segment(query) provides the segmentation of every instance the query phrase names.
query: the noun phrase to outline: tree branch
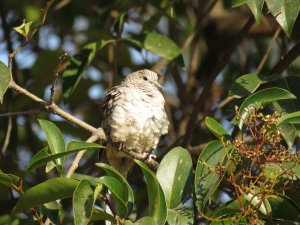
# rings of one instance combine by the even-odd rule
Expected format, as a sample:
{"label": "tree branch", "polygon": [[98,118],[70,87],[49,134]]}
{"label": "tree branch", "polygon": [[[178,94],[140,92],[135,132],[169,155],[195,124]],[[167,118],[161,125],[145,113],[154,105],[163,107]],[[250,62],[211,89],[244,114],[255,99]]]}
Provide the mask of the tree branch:
{"label": "tree branch", "polygon": [[44,100],[40,98],[23,88],[18,85],[14,82],[12,81],[8,87],[28,97],[34,101],[44,106],[47,111],[51,113],[53,113],[67,120],[75,125],[76,125],[88,131],[93,134],[98,135],[99,140],[105,141],[106,137],[103,130],[102,129],[98,129],[73,116],[60,108],[54,103],[51,104]]}
{"label": "tree branch", "polygon": [[300,54],[300,42],[299,42],[293,46],[278,62],[271,70],[269,73],[269,75],[274,74],[280,74],[296,59]]}
{"label": "tree branch", "polygon": [[230,58],[231,54],[232,54],[236,47],[244,37],[245,37],[252,26],[254,22],[254,18],[250,17],[249,19],[237,36],[233,43],[228,49],[219,59],[216,63],[216,67],[215,68],[209,76],[207,80],[203,90],[199,96],[194,106],[193,111],[190,117],[190,119],[187,125],[186,132],[182,145],[185,147],[187,147],[192,137],[196,123],[195,122],[197,118],[198,113],[201,109],[202,104],[205,102],[205,99],[209,93],[210,89],[213,84],[215,79],[220,72],[225,66]]}

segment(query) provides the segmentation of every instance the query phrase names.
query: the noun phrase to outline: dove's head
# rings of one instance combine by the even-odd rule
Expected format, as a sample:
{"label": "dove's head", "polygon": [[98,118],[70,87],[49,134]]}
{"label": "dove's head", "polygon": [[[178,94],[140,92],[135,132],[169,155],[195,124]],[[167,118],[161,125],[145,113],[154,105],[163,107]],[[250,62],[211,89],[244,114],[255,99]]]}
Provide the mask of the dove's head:
{"label": "dove's head", "polygon": [[124,81],[126,84],[139,85],[151,87],[155,87],[156,88],[161,89],[161,85],[158,82],[159,79],[158,74],[150,70],[144,69],[145,70],[140,70],[129,74],[125,79]]}

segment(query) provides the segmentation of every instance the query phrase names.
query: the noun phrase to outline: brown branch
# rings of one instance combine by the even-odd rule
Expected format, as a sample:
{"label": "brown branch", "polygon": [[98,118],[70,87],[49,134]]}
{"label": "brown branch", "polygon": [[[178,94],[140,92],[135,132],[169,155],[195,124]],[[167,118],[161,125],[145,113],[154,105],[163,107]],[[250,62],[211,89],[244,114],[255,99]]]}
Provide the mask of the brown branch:
{"label": "brown branch", "polygon": [[299,42],[293,46],[278,62],[271,70],[269,73],[269,75],[276,74],[281,74],[284,70],[288,68],[288,67],[300,54],[300,42]]}
{"label": "brown branch", "polygon": [[[73,175],[75,171],[78,167],[80,161],[82,157],[86,151],[87,150],[83,150],[79,152],[78,152],[73,162],[72,163],[72,164],[67,173],[66,177],[69,178]],[[100,138],[96,135],[92,135],[86,142],[92,143],[98,140]]]}
{"label": "brown branch", "polygon": [[272,49],[272,47],[274,44],[281,31],[281,27],[278,27],[273,36],[271,42],[270,42],[268,47],[258,67],[257,68],[256,72],[258,75],[261,71],[266,62],[269,55]]}
{"label": "brown branch", "polygon": [[187,125],[186,133],[184,137],[183,143],[182,145],[186,147],[188,146],[193,134],[196,123],[195,122],[197,118],[198,113],[201,109],[206,98],[210,91],[215,79],[220,72],[226,65],[231,55],[237,46],[244,37],[245,37],[252,26],[254,22],[254,18],[250,17],[246,24],[245,24],[243,28],[236,37],[232,45],[228,49],[219,59],[216,63],[216,66],[212,72],[207,80],[203,90],[199,96],[194,106],[194,108],[190,117],[190,119]]}
{"label": "brown branch", "polygon": [[56,82],[59,76],[60,68],[61,70],[62,63],[66,57],[67,55],[67,53],[65,53],[59,57],[59,62],[56,69],[55,68],[55,72],[53,76],[52,85],[50,89],[51,92],[50,97],[50,104],[53,104],[54,102],[55,88]]}
{"label": "brown branch", "polygon": [[3,146],[1,151],[3,155],[4,154],[5,154],[6,151],[9,144],[10,136],[11,138],[12,124],[12,119],[10,115],[8,119],[8,124],[5,138]]}
{"label": "brown branch", "polygon": [[9,112],[0,114],[0,117],[14,116],[29,115],[39,113],[45,111],[45,109],[34,109],[32,110],[23,111],[17,112]]}
{"label": "brown branch", "polygon": [[57,106],[55,103],[51,104],[40,98],[23,88],[18,85],[14,82],[12,81],[9,86],[9,88],[10,88],[22,94],[23,94],[36,102],[44,106],[47,111],[51,113],[53,113],[61,117],[78,126],[92,133],[93,134],[97,134],[100,140],[106,140],[106,137],[102,129],[100,130],[88,124],[77,118],[66,112]]}

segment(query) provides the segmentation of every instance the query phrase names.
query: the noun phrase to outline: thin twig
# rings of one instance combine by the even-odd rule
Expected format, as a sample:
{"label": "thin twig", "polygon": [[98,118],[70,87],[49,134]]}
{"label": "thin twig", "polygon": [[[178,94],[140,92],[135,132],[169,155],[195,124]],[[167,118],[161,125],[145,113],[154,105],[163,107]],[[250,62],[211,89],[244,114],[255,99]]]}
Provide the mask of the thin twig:
{"label": "thin twig", "polygon": [[9,88],[10,88],[22,94],[23,94],[36,102],[44,106],[47,111],[51,113],[53,113],[61,117],[78,126],[92,133],[93,134],[97,134],[100,140],[107,140],[103,130],[102,129],[98,129],[73,116],[60,108],[55,104],[50,104],[46,101],[40,98],[23,88],[18,85],[14,82],[12,81],[9,86]]}
{"label": "thin twig", "polygon": [[16,112],[12,112],[4,113],[0,114],[0,117],[14,116],[29,115],[39,113],[45,111],[45,109],[43,108],[41,109],[37,109],[24,111]]}
{"label": "thin twig", "polygon": [[273,36],[271,42],[270,42],[268,47],[258,67],[257,68],[256,72],[258,75],[261,71],[266,62],[269,55],[275,42],[281,31],[281,27],[278,27]]}
{"label": "thin twig", "polygon": [[194,106],[193,111],[190,117],[190,119],[187,125],[186,133],[182,144],[184,147],[188,146],[191,139],[193,135],[198,113],[201,109],[203,104],[205,101],[205,99],[209,93],[212,85],[213,85],[214,81],[217,76],[227,63],[230,58],[231,54],[232,54],[236,47],[244,37],[245,37],[252,26],[254,22],[254,18],[250,17],[249,19],[237,36],[233,43],[223,55],[219,58],[218,62],[216,62],[216,66],[215,68],[209,76],[208,80],[207,80],[205,85]]}
{"label": "thin twig", "polygon": [[268,74],[270,75],[275,74],[280,74],[296,59],[300,54],[300,41],[292,47],[278,62],[271,70]]}
{"label": "thin twig", "polygon": [[25,40],[21,43],[19,47],[16,48],[13,52],[9,54],[8,67],[10,71],[12,77],[12,63],[15,56],[20,50],[22,50],[35,35],[36,34],[37,34],[39,30],[43,25],[45,22],[47,17],[48,11],[50,7],[54,2],[56,0],[51,0],[49,1],[48,1],[46,6],[43,10],[42,20],[40,22],[37,26],[28,37],[25,37]]}
{"label": "thin twig", "polygon": [[[82,157],[86,151],[86,150],[87,149],[83,150],[77,153],[77,154],[73,162],[72,163],[72,164],[67,173],[66,177],[69,178],[73,175],[75,171],[78,167],[80,161]],[[100,138],[96,135],[92,135],[86,142],[92,143],[98,140]]]}
{"label": "thin twig", "polygon": [[62,63],[66,57],[67,55],[67,53],[65,53],[59,57],[59,62],[55,71],[55,72],[53,76],[52,85],[50,89],[51,93],[50,98],[50,104],[53,104],[54,103],[55,87],[57,79],[58,79],[60,70]]}
{"label": "thin twig", "polygon": [[5,154],[6,151],[9,144],[10,136],[11,138],[12,124],[12,119],[10,115],[8,119],[8,124],[5,138],[3,146],[1,151],[3,155],[4,154]]}

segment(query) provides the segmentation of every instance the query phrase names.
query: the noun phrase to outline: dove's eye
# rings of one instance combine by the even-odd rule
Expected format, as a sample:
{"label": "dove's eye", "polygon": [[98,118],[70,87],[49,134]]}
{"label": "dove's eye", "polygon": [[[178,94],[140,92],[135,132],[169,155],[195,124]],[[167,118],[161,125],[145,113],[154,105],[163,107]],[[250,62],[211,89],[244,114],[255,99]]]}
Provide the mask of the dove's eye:
{"label": "dove's eye", "polygon": [[143,77],[143,80],[147,81],[149,79],[147,77]]}

